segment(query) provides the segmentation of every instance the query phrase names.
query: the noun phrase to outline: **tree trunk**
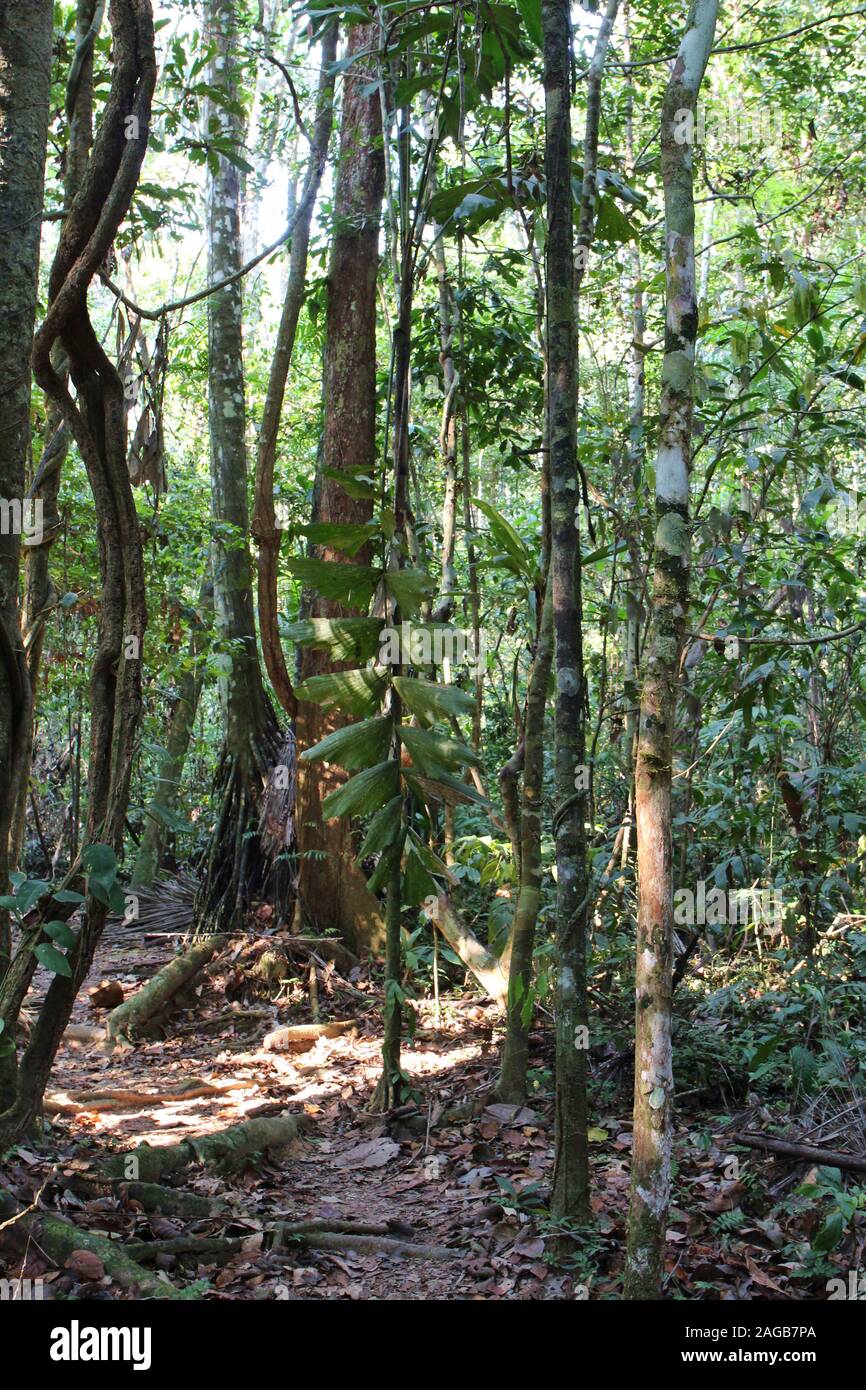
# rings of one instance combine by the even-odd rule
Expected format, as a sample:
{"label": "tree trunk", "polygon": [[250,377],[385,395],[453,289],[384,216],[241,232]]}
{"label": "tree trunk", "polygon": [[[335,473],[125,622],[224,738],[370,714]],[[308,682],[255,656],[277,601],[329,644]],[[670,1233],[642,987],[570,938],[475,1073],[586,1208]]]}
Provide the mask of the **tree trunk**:
{"label": "tree trunk", "polygon": [[[146,149],[156,71],[150,0],[114,0],[110,8],[114,61],[112,82],[90,163],[62,231],[49,282],[49,309],[34,341],[33,365],[36,379],[57,404],[85,463],[97,513],[100,545],[101,595],[99,636],[90,682],[91,737],[89,763],[88,841],[120,852],[141,706],[141,659],[147,617],[140,529],[127,466],[126,413],[122,380],[96,337],[87,309],[87,289],[105,258],[132,200]],[[21,1062],[14,1102],[0,1117],[0,1151],[21,1139],[33,1121],[77,992],[89,969],[105,921],[106,905],[88,890],[84,920],[68,957],[69,975],[54,975]],[[32,947],[41,938],[41,925],[26,933],[1,992],[4,997],[9,977],[15,976],[12,1012],[0,996],[0,1016],[14,1025],[20,1003],[20,988],[32,969]],[[52,363],[52,351],[59,340],[68,357],[77,404]],[[78,865],[69,876],[76,887],[84,878]],[[14,967],[24,951],[27,958],[19,972]]]}
{"label": "tree trunk", "polygon": [[277,575],[280,539],[274,504],[274,469],[281,414],[299,316],[304,299],[310,231],[315,203],[327,157],[333,119],[334,65],[337,41],[337,24],[332,22],[323,36],[316,122],[310,152],[308,169],[292,238],[288,280],[260,428],[256,469],[255,500],[252,529],[259,546],[257,571],[260,638],[266,669],[280,704],[293,719],[297,713],[297,704],[279,636],[277,617]]}
{"label": "tree trunk", "polygon": [[664,99],[661,129],[661,164],[664,190],[666,249],[666,334],[656,475],[656,522],[650,646],[641,700],[636,773],[639,890],[636,953],[636,1029],[633,1152],[625,1290],[626,1298],[641,1299],[660,1297],[669,1199],[673,1091],[670,1018],[673,917],[671,806],[672,762],[678,671],[687,610],[690,555],[689,532],[689,484],[697,310],[695,279],[693,163],[690,146],[675,139],[682,111],[694,111],[715,30],[718,0],[694,0]]}
{"label": "tree trunk", "polygon": [[[645,386],[645,315],[643,298],[641,250],[635,241],[628,247],[625,292],[625,313],[630,342],[628,357],[628,386],[629,420],[626,456],[629,507],[624,536],[628,549],[629,564],[624,641],[625,767],[629,787],[628,806],[622,849],[622,867],[627,865],[634,839],[634,770],[637,742],[640,655],[643,581],[641,561],[641,504],[643,492]],[[631,83],[628,88],[626,118],[626,176],[631,180],[634,174],[635,162],[633,116],[634,92]],[[624,61],[631,61],[629,15],[625,13]]]}
{"label": "tree trunk", "polygon": [[174,812],[177,807],[186,758],[195,722],[198,705],[204,682],[202,659],[208,636],[213,605],[213,586],[209,576],[201,585],[196,619],[189,640],[188,661],[178,680],[178,692],[169,717],[164,756],[154,794],[146,811],[146,823],[137,852],[131,879],[132,887],[150,887],[161,867],[168,828],[160,811]]}
{"label": "tree trunk", "polygon": [[[376,290],[379,231],[384,184],[381,111],[378,91],[364,92],[374,73],[363,59],[345,71],[339,162],[336,178],[333,240],[329,265],[324,380],[324,431],[312,513],[313,522],[366,523],[372,516],[371,500],[350,497],[333,474],[372,474],[376,467]],[[303,909],[316,927],[336,929],[352,951],[379,950],[385,935],[379,904],[354,863],[355,848],[350,825],[343,820],[323,821],[321,806],[324,797],[347,779],[341,769],[299,761],[298,794],[299,883]],[[324,713],[316,704],[301,702],[296,725],[299,749],[309,748],[349,720],[337,713]],[[347,56],[358,56],[378,43],[378,25],[357,25],[349,31]],[[302,649],[299,665],[302,680],[335,668],[321,651]],[[310,617],[347,616],[353,610],[317,596],[307,609]],[[325,546],[315,551],[322,560],[341,561],[345,556]],[[356,560],[366,564],[369,555],[362,549]]]}
{"label": "tree trunk", "polygon": [[554,821],[557,867],[556,941],[556,1140],[551,1216],[560,1223],[583,1223],[590,1218],[586,1096],[588,1033],[586,983],[586,931],[587,913],[585,728],[587,697],[583,658],[576,417],[576,299],[593,236],[597,198],[597,153],[602,73],[617,3],[611,0],[601,24],[588,76],[583,181],[579,215],[577,267],[573,250],[570,105],[570,20],[567,0],[543,0],[548,228],[547,268],[548,426],[551,502],[551,581],[556,652],[555,771],[556,805]]}
{"label": "tree trunk", "polygon": [[[53,9],[51,0],[12,0],[0,9],[0,421],[0,498],[10,509],[0,528],[0,894],[8,893],[8,875],[16,862],[10,859],[10,832],[15,801],[28,782],[27,733],[31,723],[31,692],[19,622],[19,567],[22,529],[35,533],[38,527],[25,523],[25,471],[30,441],[31,352],[34,334],[50,92]],[[0,980],[11,960],[11,937],[7,913],[0,909]],[[10,1100],[14,1059],[0,1059],[0,1109]],[[23,508],[17,524],[10,508]]]}
{"label": "tree trunk", "polygon": [[[24,719],[22,738],[22,761],[25,772],[19,780],[11,836],[10,862],[18,864],[24,839],[33,751],[35,702],[48,617],[52,607],[53,591],[50,575],[50,550],[59,532],[58,499],[62,470],[70,441],[70,432],[56,403],[49,394],[46,398],[45,446],[28,493],[42,510],[42,541],[27,550],[25,597],[22,624],[32,698]],[[64,201],[67,208],[71,207],[87,165],[92,141],[93,111],[93,49],[104,10],[93,0],[78,0],[76,23],[76,47],[67,84],[66,103],[68,130],[65,154]],[[69,365],[61,344],[55,345],[53,361],[59,376],[66,381]]]}
{"label": "tree trunk", "polygon": [[[204,861],[203,883],[196,902],[197,929],[222,933],[239,927],[251,897],[262,891],[268,876],[268,857],[259,833],[262,786],[275,763],[281,741],[278,726],[262,682],[255,629],[249,539],[241,282],[237,280],[208,297],[209,430],[214,537],[212,546],[215,614],[218,640],[223,646],[224,676],[221,685],[225,735],[217,782],[217,815]],[[207,189],[208,282],[215,283],[237,272],[241,264],[239,171],[223,154],[212,152]],[[238,85],[235,6],[227,0],[207,0],[206,28],[214,50],[210,80],[235,101]],[[234,111],[208,103],[207,128],[219,125],[219,135],[240,146],[243,139],[242,118]]]}
{"label": "tree trunk", "polygon": [[[455,554],[458,485],[457,462],[457,436],[459,379],[454,362],[454,337],[456,325],[456,308],[450,282],[441,227],[435,222],[432,229],[438,289],[440,352],[444,398],[439,442],[444,474],[444,493],[442,509],[442,537],[440,586],[436,604],[431,616],[434,622],[449,622],[454,612],[457,577],[454,564]],[[431,175],[431,197],[436,191],[435,181]]]}
{"label": "tree trunk", "polygon": [[547,587],[527,694],[524,728],[524,759],[520,822],[519,889],[510,937],[508,1010],[507,1031],[503,1048],[498,1088],[499,1099],[508,1103],[521,1103],[525,1098],[531,1010],[530,996],[535,929],[541,900],[541,820],[544,773],[544,734],[547,694],[553,657],[553,625],[552,590]]}

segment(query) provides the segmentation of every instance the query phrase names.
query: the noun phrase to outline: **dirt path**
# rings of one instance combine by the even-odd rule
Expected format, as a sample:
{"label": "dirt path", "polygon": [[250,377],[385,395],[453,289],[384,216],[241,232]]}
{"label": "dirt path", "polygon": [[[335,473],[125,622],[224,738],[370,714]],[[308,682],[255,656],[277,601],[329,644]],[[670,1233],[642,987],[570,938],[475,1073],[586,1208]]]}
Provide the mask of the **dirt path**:
{"label": "dirt path", "polygon": [[[322,1019],[355,1017],[355,1030],[290,1056],[263,1051],[262,1039],[273,1027],[310,1020],[304,980],[287,981],[285,998],[270,1004],[252,990],[242,968],[249,938],[224,952],[165,1023],[162,1036],[108,1055],[103,1045],[64,1041],[47,1094],[56,1101],[73,1095],[86,1109],[51,1117],[42,1142],[23,1146],[4,1168],[3,1181],[21,1205],[37,1199],[82,1227],[127,1240],[164,1240],[177,1236],[231,1236],[245,1243],[228,1263],[195,1256],[162,1256],[157,1266],[172,1285],[208,1299],[531,1299],[620,1298],[631,1141],[627,1076],[618,1089],[596,1077],[594,1094],[614,1096],[591,1114],[593,1226],[562,1269],[551,1268],[544,1214],[552,1166],[552,1034],[548,1025],[533,1034],[530,1060],[531,1104],[520,1109],[495,1104],[493,1094],[500,1037],[497,1015],[471,995],[446,997],[438,1023],[429,1004],[418,1004],[415,1037],[404,1049],[404,1067],[412,1084],[415,1104],[385,1125],[366,1111],[380,1069],[380,985],[364,967],[348,982],[324,972]],[[808,1298],[822,1282],[798,1272],[796,1261],[778,1265],[779,1231],[770,1185],[780,1179],[773,1161],[744,1155],[739,1178],[730,1177],[729,1136],[738,1121],[727,1113],[691,1115],[680,1113],[676,1147],[678,1174],[669,1218],[667,1267],[671,1290],[681,1297]],[[254,1117],[289,1114],[302,1121],[302,1136],[281,1152],[257,1156],[231,1178],[196,1166],[184,1171],[184,1189],[225,1203],[220,1215],[196,1222],[146,1214],[124,1191],[92,1186],[91,1178],[104,1154],[211,1134]],[[263,1230],[275,1221],[356,1222],[388,1227],[395,1237],[445,1250],[443,1259],[421,1260],[388,1253],[263,1247]],[[119,979],[128,995],[171,957],[173,941],[112,927],[103,940],[89,984]],[[81,1269],[57,1269],[32,1245],[23,1263],[0,1265],[0,1275],[43,1278],[46,1296],[130,1297],[107,1277],[94,1279]],[[114,1110],[96,1109],[94,1092],[135,1091],[142,1099]],[[79,1027],[105,1019],[89,1007],[87,985],[76,1004],[73,1022]],[[788,1240],[804,1238],[793,1209]],[[45,977],[34,984],[36,999],[48,984]],[[192,1084],[204,1095],[181,1095]]]}
{"label": "dirt path", "polygon": [[[474,999],[446,1000],[438,1027],[425,1004],[403,1062],[417,1094],[416,1112],[386,1127],[365,1110],[380,1070],[379,1016],[363,1011],[364,978],[351,1003],[358,1012],[357,1031],[335,1039],[321,1039],[306,1053],[288,1056],[262,1051],[261,1037],[275,1025],[304,1020],[291,1003],[285,1008],[225,997],[234,969],[230,950],[165,1026],[166,1036],[110,1055],[101,1044],[64,1042],[47,1092],[56,1105],[71,1097],[94,1106],[75,1115],[55,1114],[46,1135],[47,1147],[70,1173],[86,1171],[103,1152],[198,1137],[257,1116],[287,1113],[303,1118],[304,1136],[287,1150],[266,1156],[233,1179],[194,1169],[185,1189],[227,1201],[229,1215],[193,1224],[149,1217],[128,1203],[100,1196],[83,1203],[69,1192],[55,1204],[77,1223],[136,1239],[186,1234],[248,1236],[249,1251],[224,1266],[186,1260],[167,1264],[166,1275],[175,1285],[206,1278],[215,1297],[425,1299],[562,1296],[563,1278],[553,1279],[542,1259],[544,1245],[526,1214],[506,1218],[495,1174],[518,1187],[543,1181],[551,1154],[549,1122],[539,1110],[487,1106],[495,1073],[494,1014]],[[258,1233],[268,1221],[312,1219],[389,1224],[399,1237],[448,1249],[447,1259],[423,1261],[388,1255],[302,1250],[262,1252]],[[172,956],[171,938],[148,939],[115,925],[103,939],[93,971],[75,1006],[73,1025],[92,1025],[104,1019],[88,1003],[88,988],[103,980],[119,980],[128,994]],[[110,1089],[149,1095],[140,1104],[104,1111],[93,1098]],[[336,993],[322,1000],[326,1016],[347,1017],[345,995]],[[181,1086],[211,1084],[215,1092],[192,1099],[176,1098]],[[475,1113],[439,1126],[441,1113],[456,1106]],[[69,1291],[70,1274],[48,1269],[42,1277]],[[24,1151],[35,1171],[43,1170],[42,1156]],[[47,982],[36,980],[37,998]]]}

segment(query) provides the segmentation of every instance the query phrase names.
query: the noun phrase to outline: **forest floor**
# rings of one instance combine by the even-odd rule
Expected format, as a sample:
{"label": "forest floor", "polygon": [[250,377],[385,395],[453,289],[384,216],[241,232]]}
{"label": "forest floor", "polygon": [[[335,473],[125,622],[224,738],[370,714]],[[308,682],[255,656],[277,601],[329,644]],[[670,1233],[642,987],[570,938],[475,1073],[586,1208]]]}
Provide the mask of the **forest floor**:
{"label": "forest floor", "polygon": [[[438,1023],[431,1003],[416,1005],[418,1025],[403,1060],[418,1100],[413,1112],[386,1123],[366,1111],[380,1068],[380,1021],[373,1006],[377,988],[366,967],[356,970],[351,988],[333,972],[326,972],[322,1017],[357,1017],[357,1029],[290,1056],[262,1050],[261,1040],[270,1028],[310,1018],[298,987],[281,1002],[252,997],[239,976],[243,942],[231,945],[197,981],[155,1039],[109,1054],[100,1043],[64,1041],[51,1079],[44,1134],[6,1163],[6,1183],[22,1203],[38,1199],[80,1226],[124,1240],[223,1235],[244,1238],[244,1250],[227,1261],[162,1255],[156,1265],[176,1288],[198,1281],[204,1297],[220,1299],[559,1299],[619,1297],[629,1177],[630,1085],[592,1115],[593,1229],[564,1267],[551,1268],[543,1215],[552,1169],[552,1030],[546,1025],[533,1034],[530,1076],[538,1097],[522,1108],[497,1104],[493,1093],[500,1036],[496,1012],[472,995],[444,995]],[[679,1169],[669,1227],[668,1296],[684,1298],[826,1298],[825,1282],[805,1279],[802,1267],[784,1257],[792,1234],[780,1226],[776,1204],[798,1178],[758,1155],[747,1158],[748,1177],[731,1178],[726,1135],[735,1129],[730,1113],[680,1117],[676,1150]],[[227,1203],[221,1215],[192,1222],[145,1213],[123,1190],[87,1189],[87,1179],[105,1153],[199,1137],[256,1117],[286,1114],[303,1117],[303,1134],[285,1150],[258,1156],[238,1175],[191,1168],[183,1189]],[[386,1253],[263,1247],[262,1231],[270,1222],[311,1219],[381,1223],[403,1239],[444,1249],[444,1257],[427,1260]],[[104,936],[89,984],[118,980],[128,994],[172,957],[172,938],[139,936],[135,948],[117,925]],[[32,1243],[7,1276],[42,1277],[47,1297],[129,1297],[105,1272],[72,1257],[61,1270]],[[72,1021],[80,1027],[101,1021],[82,989]],[[99,1098],[106,1090],[133,1092],[117,1109]],[[199,1082],[214,1088],[190,1100],[177,1093]]]}

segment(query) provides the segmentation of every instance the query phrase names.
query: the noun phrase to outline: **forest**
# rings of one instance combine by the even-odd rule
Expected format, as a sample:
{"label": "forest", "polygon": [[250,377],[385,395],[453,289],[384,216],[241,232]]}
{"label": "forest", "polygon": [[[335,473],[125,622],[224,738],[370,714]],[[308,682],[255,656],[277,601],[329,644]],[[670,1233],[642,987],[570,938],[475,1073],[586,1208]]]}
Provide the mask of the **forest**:
{"label": "forest", "polygon": [[145,1302],[232,1306],[261,1302],[622,1301],[691,1308],[787,1305],[866,1300],[866,8],[839,0],[0,0],[0,1301],[40,1302],[79,1318],[51,1358],[88,1360],[82,1302],[121,1323]]}

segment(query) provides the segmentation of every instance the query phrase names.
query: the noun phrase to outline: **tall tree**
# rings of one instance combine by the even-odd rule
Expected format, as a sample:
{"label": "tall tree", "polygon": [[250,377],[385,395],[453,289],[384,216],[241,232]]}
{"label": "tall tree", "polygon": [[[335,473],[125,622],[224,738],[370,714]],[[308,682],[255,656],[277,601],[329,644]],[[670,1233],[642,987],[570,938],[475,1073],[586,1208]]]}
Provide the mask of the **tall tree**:
{"label": "tall tree", "polygon": [[[351,487],[353,479],[374,474],[376,461],[376,293],[384,167],[380,96],[373,83],[375,64],[363,56],[378,45],[378,25],[357,24],[349,30],[341,116],[340,143],[334,204],[334,227],[328,272],[324,389],[324,427],[312,512],[313,523],[365,523],[371,520],[373,503],[364,488]],[[338,768],[303,763],[299,766],[297,823],[300,852],[300,893],[305,912],[319,924],[337,929],[351,947],[378,947],[383,940],[379,905],[353,863],[355,850],[347,821],[322,819],[322,799],[345,779]],[[347,720],[304,701],[299,706],[296,728],[299,749],[311,747]],[[334,668],[325,652],[304,648],[298,665],[302,680]],[[316,597],[309,606],[309,616],[320,619],[344,616],[352,610],[328,598]],[[348,559],[338,549],[314,546],[315,555],[324,560]],[[369,557],[365,546],[353,558],[363,564]],[[348,479],[351,492],[342,486],[341,478]]]}
{"label": "tall tree", "polygon": [[[50,0],[9,0],[0,7],[0,420],[0,498],[6,510],[0,530],[0,893],[8,892],[10,828],[18,785],[26,780],[26,731],[30,721],[30,682],[24,658],[19,618],[19,570],[22,522],[25,493],[25,474],[30,442],[31,355],[36,313],[44,176],[50,99],[53,6]],[[6,911],[0,910],[0,979],[11,960],[11,938]]]}
{"label": "tall tree", "polygon": [[689,504],[697,319],[693,150],[682,136],[685,112],[693,114],[715,34],[718,0],[694,0],[664,97],[661,124],[661,160],[665,213],[666,329],[660,407],[655,496],[656,520],[650,642],[641,699],[635,784],[639,887],[636,953],[636,1025],[633,1154],[625,1293],[628,1298],[654,1298],[660,1296],[670,1183],[673,1088],[671,1037],[671,996],[673,929],[671,786],[678,675],[688,605],[690,557]]}
{"label": "tall tree", "polygon": [[[112,83],[90,162],[62,231],[49,280],[49,308],[34,341],[33,363],[36,380],[55,400],[84,461],[94,500],[99,534],[101,582],[99,635],[91,671],[87,851],[69,873],[72,884],[84,886],[84,870],[88,871],[83,921],[76,936],[66,928],[67,955],[53,977],[20,1063],[14,1100],[0,1116],[0,1151],[21,1138],[34,1118],[77,993],[89,969],[106,919],[111,888],[115,885],[141,708],[141,670],[146,613],[141,535],[127,464],[126,411],[123,381],[99,341],[88,314],[87,289],[107,255],[132,200],[147,146],[156,68],[151,0],[113,0],[109,10],[115,62]],[[0,987],[0,1017],[14,1026],[34,968],[36,948],[50,946],[43,932],[43,921],[68,916],[70,909],[49,895],[49,901],[22,935],[18,950]],[[76,400],[52,363],[52,351],[59,340],[68,359]]]}
{"label": "tall tree", "polygon": [[556,938],[556,1149],[551,1214],[559,1222],[586,1221],[589,1216],[589,1179],[587,1137],[587,1070],[588,1024],[586,984],[586,940],[589,897],[586,858],[586,793],[588,789],[585,728],[588,701],[583,652],[577,439],[576,306],[594,235],[598,195],[597,161],[602,77],[618,0],[609,0],[600,25],[587,77],[587,99],[576,261],[572,221],[570,105],[571,57],[568,4],[543,3],[548,231],[547,262],[547,394],[551,513],[551,583],[556,656],[555,767],[556,801],[554,815],[557,867]]}
{"label": "tall tree", "polygon": [[303,191],[295,215],[286,292],[272,360],[259,435],[256,465],[255,500],[252,529],[259,546],[257,569],[260,638],[266,669],[280,704],[293,718],[297,712],[297,703],[279,635],[277,613],[280,530],[277,525],[274,500],[274,471],[281,417],[298,322],[305,295],[308,254],[313,213],[327,158],[333,119],[334,69],[337,41],[337,24],[331,21],[322,35],[322,52],[316,115]]}
{"label": "tall tree", "polygon": [[[19,857],[24,838],[34,738],[34,716],[45,640],[53,603],[53,589],[50,570],[51,548],[59,532],[58,501],[62,475],[71,433],[55,400],[47,394],[45,444],[29,492],[42,514],[42,543],[28,548],[22,626],[33,698],[24,717],[22,756],[26,774],[19,779],[11,838],[12,859]],[[104,17],[104,0],[78,0],[75,31],[76,41],[65,93],[66,134],[63,187],[65,208],[71,207],[87,166],[93,137],[93,101],[94,48]],[[68,378],[68,362],[60,341],[54,347],[54,366],[62,380]]]}
{"label": "tall tree", "polygon": [[262,786],[276,763],[282,738],[262,680],[256,638],[249,539],[242,291],[240,277],[222,284],[241,269],[240,190],[238,163],[223,151],[228,144],[239,150],[245,133],[239,101],[239,52],[236,7],[230,0],[206,0],[206,29],[213,51],[209,81],[222,94],[206,107],[206,136],[217,143],[209,152],[207,191],[208,279],[221,287],[208,297],[208,409],[213,526],[212,555],[216,628],[225,670],[221,691],[224,721],[224,741],[219,771],[215,822],[204,862],[204,876],[196,907],[199,928],[215,932],[240,923],[250,897],[259,891],[268,874],[267,856],[259,832]]}

